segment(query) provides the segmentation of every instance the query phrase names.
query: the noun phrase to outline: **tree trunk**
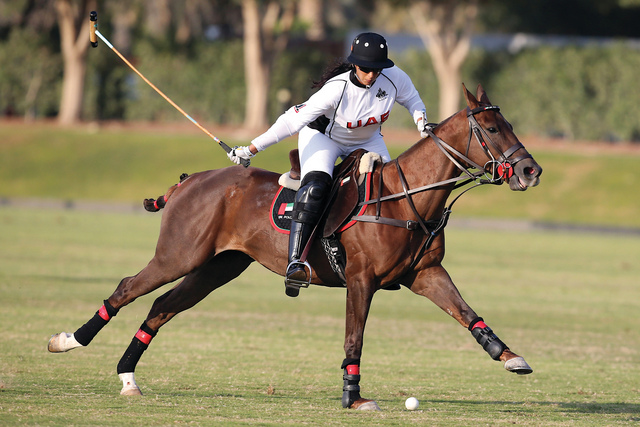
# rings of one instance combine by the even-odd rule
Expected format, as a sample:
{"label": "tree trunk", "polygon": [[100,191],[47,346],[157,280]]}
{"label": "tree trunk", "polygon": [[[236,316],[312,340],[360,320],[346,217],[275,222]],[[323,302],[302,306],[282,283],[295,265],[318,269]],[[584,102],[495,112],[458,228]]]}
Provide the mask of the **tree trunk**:
{"label": "tree trunk", "polygon": [[245,121],[244,125],[247,130],[257,131],[265,128],[268,124],[268,97],[273,63],[280,55],[287,46],[289,34],[295,15],[295,2],[268,1],[264,10],[260,8],[258,0],[243,0],[242,5],[244,32],[244,57],[245,77],[247,92],[246,98]]}
{"label": "tree trunk", "polygon": [[477,0],[460,1],[425,1],[414,3],[411,8],[410,12],[419,34],[430,54],[439,84],[439,120],[442,120],[459,111],[461,83],[461,67],[469,52],[473,25],[477,15],[478,9]]}
{"label": "tree trunk", "polygon": [[81,120],[82,106],[86,69],[86,57],[89,44],[89,12],[96,7],[96,0],[86,0],[79,3],[69,0],[56,0],[55,4],[58,18],[64,67],[63,85],[58,120],[60,124],[70,124]]}
{"label": "tree trunk", "polygon": [[260,130],[268,125],[267,117],[268,95],[270,76],[270,69],[265,61],[260,29],[261,25],[260,13],[256,0],[243,0],[242,6],[243,12],[244,36],[244,61],[246,88],[247,92],[246,99],[245,118],[244,127],[249,130]]}
{"label": "tree trunk", "polygon": [[324,0],[300,0],[298,7],[298,15],[300,19],[307,27],[305,33],[306,37],[310,40],[324,40],[326,37],[326,29],[324,17]]}
{"label": "tree trunk", "polygon": [[169,2],[169,0],[144,0],[144,5],[145,5],[143,17],[145,23],[144,27],[149,34],[158,39],[166,37],[171,24],[171,18],[172,14]]}

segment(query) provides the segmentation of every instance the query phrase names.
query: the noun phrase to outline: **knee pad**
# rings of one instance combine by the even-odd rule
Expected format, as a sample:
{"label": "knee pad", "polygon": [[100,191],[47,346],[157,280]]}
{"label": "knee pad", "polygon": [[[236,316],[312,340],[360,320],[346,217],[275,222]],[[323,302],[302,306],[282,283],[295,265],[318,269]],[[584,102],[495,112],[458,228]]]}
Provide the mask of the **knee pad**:
{"label": "knee pad", "polygon": [[293,220],[303,223],[310,223],[314,224],[318,222],[323,211],[326,197],[330,189],[332,179],[330,175],[324,172],[313,171],[307,174],[301,182],[301,186],[296,194],[293,215]]}

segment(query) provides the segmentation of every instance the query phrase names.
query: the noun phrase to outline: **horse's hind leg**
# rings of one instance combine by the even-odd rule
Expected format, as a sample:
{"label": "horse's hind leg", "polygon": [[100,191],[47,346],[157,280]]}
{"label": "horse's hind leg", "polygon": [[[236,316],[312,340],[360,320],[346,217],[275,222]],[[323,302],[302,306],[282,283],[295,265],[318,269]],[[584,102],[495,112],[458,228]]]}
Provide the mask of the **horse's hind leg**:
{"label": "horse's hind leg", "polygon": [[468,329],[476,340],[493,359],[503,361],[506,370],[519,374],[528,374],[533,371],[524,359],[511,351],[484,322],[467,304],[462,297],[444,268],[439,266],[419,271],[410,286],[414,293],[427,297],[442,309],[457,320],[460,324]]}
{"label": "horse's hind leg", "polygon": [[134,374],[135,368],[143,353],[148,347],[151,341],[161,327],[179,313],[192,307],[203,299],[210,293],[238,276],[254,261],[243,253],[230,251],[219,254],[197,270],[189,274],[176,286],[155,300],[147,317],[134,337],[121,359],[117,367],[117,372],[124,385],[120,394],[127,395],[141,395],[140,389],[135,381]]}
{"label": "horse's hind leg", "polygon": [[137,298],[155,290],[161,286],[178,279],[194,269],[201,260],[197,257],[192,257],[191,264],[182,261],[177,250],[173,247],[173,251],[164,251],[162,257],[158,252],[145,268],[135,276],[124,278],[113,293],[103,304],[90,320],[72,334],[62,332],[52,336],[48,344],[48,351],[56,353],[65,352],[78,347],[87,346],[103,327],[118,313],[119,309],[129,304]]}

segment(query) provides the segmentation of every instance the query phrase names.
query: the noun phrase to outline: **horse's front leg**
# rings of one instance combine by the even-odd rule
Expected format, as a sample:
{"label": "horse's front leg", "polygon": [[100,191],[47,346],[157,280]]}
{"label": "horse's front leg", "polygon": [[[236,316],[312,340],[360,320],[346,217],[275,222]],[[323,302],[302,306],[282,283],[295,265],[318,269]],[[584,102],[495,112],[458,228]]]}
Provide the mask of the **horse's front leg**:
{"label": "horse's front leg", "polygon": [[530,374],[533,370],[524,359],[511,351],[473,310],[466,303],[444,268],[440,266],[436,266],[419,271],[412,282],[408,285],[413,292],[428,298],[443,310],[456,319],[460,324],[468,329],[476,340],[493,359],[504,362],[505,370],[519,374]]}
{"label": "horse's front leg", "polygon": [[346,320],[344,350],[346,356],[342,364],[344,385],[343,390],[342,404],[344,408],[363,410],[380,410],[376,402],[372,400],[361,398],[360,393],[360,362],[362,351],[364,330],[375,288],[369,281],[352,280],[347,292],[346,305]]}

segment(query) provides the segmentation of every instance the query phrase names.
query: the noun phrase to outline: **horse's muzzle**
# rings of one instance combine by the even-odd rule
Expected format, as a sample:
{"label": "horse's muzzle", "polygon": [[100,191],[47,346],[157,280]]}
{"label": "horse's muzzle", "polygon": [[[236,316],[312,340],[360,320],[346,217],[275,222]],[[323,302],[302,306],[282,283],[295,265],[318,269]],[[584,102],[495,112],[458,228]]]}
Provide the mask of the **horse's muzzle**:
{"label": "horse's muzzle", "polygon": [[514,167],[514,174],[508,180],[510,189],[514,191],[524,191],[528,188],[537,186],[540,181],[540,176],[542,173],[542,169],[533,158],[527,158],[516,163]]}

